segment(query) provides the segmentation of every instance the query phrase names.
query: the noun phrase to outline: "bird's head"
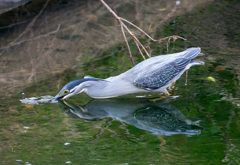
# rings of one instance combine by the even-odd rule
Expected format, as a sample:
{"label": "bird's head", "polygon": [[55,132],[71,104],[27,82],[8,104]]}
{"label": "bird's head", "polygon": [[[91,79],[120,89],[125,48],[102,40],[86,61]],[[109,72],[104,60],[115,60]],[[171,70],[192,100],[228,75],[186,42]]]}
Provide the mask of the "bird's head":
{"label": "bird's head", "polygon": [[90,84],[87,82],[93,81],[97,81],[100,79],[90,78],[83,78],[85,79],[75,80],[70,82],[63,87],[60,91],[54,98],[55,101],[57,101],[61,99],[63,99],[63,100],[75,95],[79,93],[82,93],[86,87]]}

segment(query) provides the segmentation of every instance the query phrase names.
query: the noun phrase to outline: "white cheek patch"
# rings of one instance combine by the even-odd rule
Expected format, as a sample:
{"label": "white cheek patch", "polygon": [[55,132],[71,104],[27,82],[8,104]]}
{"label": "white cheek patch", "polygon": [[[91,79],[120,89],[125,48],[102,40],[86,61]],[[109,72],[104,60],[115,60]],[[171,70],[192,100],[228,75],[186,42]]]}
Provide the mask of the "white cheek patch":
{"label": "white cheek patch", "polygon": [[79,88],[80,88],[81,85],[79,85],[75,87],[70,90],[70,93],[72,93]]}
{"label": "white cheek patch", "polygon": [[[83,84],[81,84],[77,86],[70,90],[70,93],[73,94],[78,94],[83,92],[87,89],[85,88],[84,88]],[[82,88],[82,89],[81,90],[81,88]]]}
{"label": "white cheek patch", "polygon": [[78,94],[86,91],[86,89],[84,88],[77,93]]}

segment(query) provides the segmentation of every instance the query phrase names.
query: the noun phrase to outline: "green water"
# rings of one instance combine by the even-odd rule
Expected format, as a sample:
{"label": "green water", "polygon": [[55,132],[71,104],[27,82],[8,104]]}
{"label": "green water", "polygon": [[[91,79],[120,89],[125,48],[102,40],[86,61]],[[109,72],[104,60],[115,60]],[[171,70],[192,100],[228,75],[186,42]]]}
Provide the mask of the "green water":
{"label": "green water", "polygon": [[[42,80],[36,81],[17,89],[9,96],[5,86],[1,84],[0,107],[0,164],[127,164],[219,164],[239,164],[240,146],[240,125],[239,121],[240,113],[239,64],[240,60],[239,37],[239,14],[235,14],[240,6],[238,1],[221,1],[209,4],[187,14],[174,17],[154,32],[156,36],[166,36],[174,34],[180,35],[188,39],[187,41],[177,41],[169,47],[171,52],[181,51],[188,47],[200,46],[205,56],[198,58],[205,62],[205,66],[194,66],[189,70],[187,86],[185,83],[185,74],[178,80],[172,93],[174,97],[163,99],[159,101],[152,101],[153,97],[149,98],[138,98],[134,95],[104,100],[93,100],[84,94],[80,94],[71,98],[67,102],[51,103],[42,103],[38,105],[22,104],[20,100],[26,98],[49,95],[55,96],[61,87],[71,80],[80,79],[85,75],[89,75],[101,78],[117,75],[132,67],[124,43],[117,44],[99,53],[97,57],[85,57],[79,64],[60,73],[55,73]],[[166,54],[166,46],[152,44],[152,54]],[[137,50],[132,47],[136,62],[142,61],[141,57],[137,55]],[[217,82],[206,80],[207,77],[213,77]]]}

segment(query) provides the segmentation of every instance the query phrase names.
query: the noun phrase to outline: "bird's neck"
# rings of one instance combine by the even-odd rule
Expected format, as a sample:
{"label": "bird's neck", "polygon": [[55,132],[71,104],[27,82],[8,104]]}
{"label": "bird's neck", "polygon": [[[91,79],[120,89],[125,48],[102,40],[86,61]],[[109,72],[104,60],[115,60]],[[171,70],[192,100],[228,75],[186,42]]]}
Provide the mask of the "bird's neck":
{"label": "bird's neck", "polygon": [[103,98],[108,98],[115,97],[128,94],[134,93],[141,92],[138,88],[135,87],[132,83],[121,78],[121,76],[115,76],[117,77],[112,77],[105,79],[103,80],[105,81],[99,81],[94,84],[90,87],[85,90],[85,93],[89,95],[91,97],[100,99]]}

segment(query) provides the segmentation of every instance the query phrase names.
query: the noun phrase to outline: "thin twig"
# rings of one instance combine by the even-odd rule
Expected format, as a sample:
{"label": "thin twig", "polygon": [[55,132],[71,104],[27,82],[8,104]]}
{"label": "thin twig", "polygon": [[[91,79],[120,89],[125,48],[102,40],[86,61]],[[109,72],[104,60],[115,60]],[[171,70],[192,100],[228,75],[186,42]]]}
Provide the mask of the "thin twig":
{"label": "thin twig", "polygon": [[39,12],[37,16],[35,16],[33,20],[29,23],[24,31],[24,32],[21,33],[12,43],[18,42],[16,41],[23,36],[25,34],[33,27],[35,23],[38,18],[42,13],[47,6],[50,0],[48,0],[44,5],[40,12]]}
{"label": "thin twig", "polygon": [[5,29],[13,27],[18,25],[23,24],[29,21],[27,20],[23,20],[25,21],[15,23],[5,26],[0,27],[0,31],[1,29]]}
{"label": "thin twig", "polygon": [[129,30],[125,24],[123,24],[123,28],[124,26],[125,30],[127,30],[127,31],[139,45],[144,51],[148,57],[151,57],[147,50],[145,48],[134,34]]}
{"label": "thin twig", "polygon": [[[134,39],[137,46],[143,49],[143,50],[149,58],[150,56],[146,49],[145,48],[137,38],[129,29],[124,23],[123,21],[124,21],[137,28],[137,29],[145,34],[148,34],[141,29],[132,23],[118,16],[103,0],[100,0],[102,4],[106,7],[113,16],[118,20],[122,30],[123,36],[128,48],[130,56],[130,58],[134,66],[134,62],[131,52],[126,36],[124,32],[125,29],[132,37]],[[147,35],[147,36],[151,37],[148,35]]]}
{"label": "thin twig", "polygon": [[0,51],[11,47],[14,46],[22,44],[22,43],[38,39],[44,37],[48,36],[52,34],[57,33],[60,28],[60,25],[58,25],[57,29],[53,31],[42,35],[36,36],[36,37],[24,40],[22,40],[18,42],[13,43],[7,46],[2,47],[1,46]]}
{"label": "thin twig", "polygon": [[171,37],[169,37],[167,43],[167,52],[168,54],[168,49],[171,39]]}
{"label": "thin twig", "polygon": [[154,39],[153,38],[140,28],[134,24],[127,20],[121,17],[121,21],[122,20],[133,26],[139,30],[139,31],[143,33],[150,39],[155,42],[159,41]]}
{"label": "thin twig", "polygon": [[166,40],[168,40],[167,43],[167,50],[168,52],[168,47],[172,39],[174,43],[177,39],[180,39],[187,40],[179,36],[171,36],[163,38],[158,40],[154,39],[143,30],[139,27],[131,22],[123,18],[118,16],[104,1],[105,0],[100,0],[100,1],[109,11],[118,21],[121,27],[122,33],[125,41],[127,45],[128,50],[130,55],[130,58],[134,66],[134,63],[131,51],[124,30],[126,30],[130,36],[134,39],[136,45],[140,53],[143,57],[145,60],[145,58],[141,50],[142,49],[148,57],[151,57],[150,53],[149,53],[138,39],[129,29],[124,22],[125,22],[134,27],[141,32],[151,40],[155,42],[159,42],[160,43]]}
{"label": "thin twig", "polygon": [[[47,0],[40,12],[35,16],[33,20],[29,23],[24,31],[25,32],[23,32],[9,44],[8,45],[8,46],[1,47],[0,50],[0,51],[11,47],[14,46],[18,45],[25,42],[39,38],[43,37],[44,35],[41,35],[31,39],[29,39],[18,41],[17,40],[22,37],[22,36],[30,31],[34,25],[36,21],[40,16],[44,10],[47,6],[50,1],[51,0]],[[46,34],[45,35],[49,35],[53,33],[54,33],[59,30],[60,26],[61,25],[59,25],[56,31],[51,32]],[[9,25],[10,27],[13,25]],[[0,27],[3,28],[5,27]]]}
{"label": "thin twig", "polygon": [[132,54],[130,48],[130,46],[129,45],[125,34],[123,25],[121,23],[121,28],[124,39],[127,45],[127,46],[129,53],[131,61],[133,65],[134,67],[135,65]]}
{"label": "thin twig", "polygon": [[178,39],[187,40],[185,38],[175,35],[172,36],[166,37],[159,40],[157,41],[160,43],[161,43],[166,40],[167,40],[167,54],[168,52],[168,48],[172,38],[173,42],[174,42]]}
{"label": "thin twig", "polygon": [[186,70],[186,76],[185,85],[187,85],[188,72],[188,70]]}
{"label": "thin twig", "polygon": [[141,50],[137,42],[135,40],[135,43],[138,49],[144,60],[146,59]]}
{"label": "thin twig", "polygon": [[102,0],[100,0],[101,2],[110,12],[117,20],[120,20],[120,18],[108,5]]}

